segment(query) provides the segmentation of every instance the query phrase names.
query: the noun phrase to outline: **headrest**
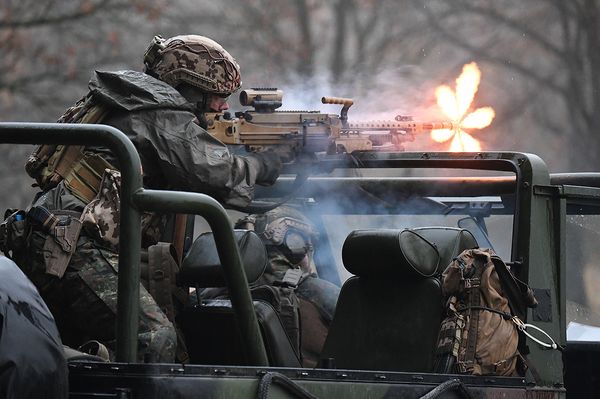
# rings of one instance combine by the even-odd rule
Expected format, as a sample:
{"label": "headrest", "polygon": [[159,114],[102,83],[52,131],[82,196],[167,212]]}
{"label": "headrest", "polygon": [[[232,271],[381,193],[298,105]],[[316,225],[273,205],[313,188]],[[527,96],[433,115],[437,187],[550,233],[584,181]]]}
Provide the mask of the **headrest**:
{"label": "headrest", "polygon": [[369,277],[387,278],[391,275],[407,278],[422,278],[434,275],[439,266],[439,255],[435,246],[413,230],[381,229],[370,229],[366,230],[354,230],[345,240],[342,251],[342,257],[345,268],[351,273],[360,276]]}
{"label": "headrest", "polygon": [[421,227],[412,230],[431,243],[436,246],[440,257],[440,262],[436,273],[442,273],[454,258],[466,249],[479,248],[478,244],[471,232],[465,229],[448,227]]}
{"label": "headrest", "polygon": [[[214,237],[212,232],[208,232],[200,235],[193,243],[188,253],[182,262],[182,266],[178,276],[178,284],[182,285],[204,287],[222,287],[226,286],[220,261],[217,251]],[[263,274],[267,264],[267,255],[265,247],[258,235],[252,231],[246,230],[234,230],[234,234],[237,242],[245,272],[247,278],[249,283],[253,283]]]}

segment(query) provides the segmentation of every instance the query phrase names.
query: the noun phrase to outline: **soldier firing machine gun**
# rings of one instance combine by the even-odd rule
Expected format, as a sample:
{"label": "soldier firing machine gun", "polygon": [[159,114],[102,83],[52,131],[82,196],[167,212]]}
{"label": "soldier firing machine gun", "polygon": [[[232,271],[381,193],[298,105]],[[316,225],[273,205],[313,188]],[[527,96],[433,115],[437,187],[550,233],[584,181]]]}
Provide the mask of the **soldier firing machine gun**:
{"label": "soldier firing machine gun", "polygon": [[262,151],[268,149],[273,149],[282,155],[284,159],[290,160],[300,153],[315,153],[324,152],[328,154],[349,153],[359,150],[404,151],[403,143],[414,140],[414,135],[436,129],[453,129],[457,126],[451,122],[414,122],[411,117],[398,116],[392,121],[348,122],[348,111],[354,100],[348,98],[322,97],[322,104],[338,104],[343,106],[339,115],[322,113],[318,111],[275,111],[282,105],[283,91],[275,88],[246,89],[240,93],[240,104],[254,109],[235,113],[233,118],[229,112],[221,113],[206,113],[208,133],[229,145],[245,145],[248,151]]}

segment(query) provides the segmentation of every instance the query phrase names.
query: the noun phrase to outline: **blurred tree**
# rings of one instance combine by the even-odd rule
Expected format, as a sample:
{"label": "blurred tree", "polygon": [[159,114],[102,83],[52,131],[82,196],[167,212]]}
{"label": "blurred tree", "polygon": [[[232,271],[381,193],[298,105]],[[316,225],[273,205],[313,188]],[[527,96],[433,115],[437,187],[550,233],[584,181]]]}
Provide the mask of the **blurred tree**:
{"label": "blurred tree", "polygon": [[[121,67],[135,65],[141,66],[141,53],[153,33],[147,32],[153,28],[148,22],[159,17],[164,5],[162,0],[139,1],[133,0],[6,0],[0,3],[0,116],[0,121],[55,121],[67,107],[84,94],[86,85],[92,70],[96,67]],[[29,146],[13,147],[0,145],[1,188],[0,208],[25,206],[32,197],[31,180],[24,172],[23,166],[28,153],[33,149]],[[131,44],[142,48],[136,53],[128,51]],[[135,37],[138,28],[140,32],[140,38]]]}
{"label": "blurred tree", "polygon": [[274,82],[315,87],[323,83],[350,88],[355,94],[370,89],[380,73],[391,66],[420,64],[422,47],[429,39],[423,35],[425,27],[421,23],[402,14],[412,12],[409,0],[382,0],[222,0],[218,5],[199,7],[197,2],[189,2],[185,11],[181,10],[171,17],[175,26],[191,26],[195,23],[205,27],[214,26],[206,31],[232,52],[242,65],[244,83]]}
{"label": "blurred tree", "polygon": [[0,50],[4,56],[0,60],[0,104],[5,111],[0,114],[0,119],[18,120],[22,118],[29,120],[48,120],[48,115],[53,115],[51,119],[58,117],[66,105],[71,103],[82,90],[82,84],[89,78],[91,69],[100,64],[126,64],[131,62],[131,57],[124,45],[128,30],[146,24],[148,20],[156,17],[162,6],[162,1],[106,0],[74,0],[65,2],[60,0],[9,0],[0,3]]}
{"label": "blurred tree", "polygon": [[[493,125],[477,136],[484,141],[484,148],[523,150],[538,153],[555,169],[598,167],[595,154],[600,148],[600,141],[594,136],[599,127],[600,80],[597,76],[600,54],[598,47],[598,0],[540,0],[536,2],[467,0],[257,0],[182,0],[175,2],[157,0],[3,0],[0,8],[0,120],[52,121],[83,94],[92,69],[141,69],[141,57],[152,36],[159,33],[166,37],[184,33],[204,34],[217,40],[237,58],[242,68],[244,87],[277,86],[287,89],[283,107],[315,107],[322,94],[355,97],[351,118],[391,118],[398,113],[435,118],[443,117],[435,105],[434,88],[441,83],[450,84],[458,75],[463,64],[474,60],[481,64],[483,79],[474,106],[492,105],[498,113]],[[0,208],[10,194],[10,205],[19,205],[18,185],[25,186],[22,164],[28,149],[17,152],[0,147],[3,172],[0,182],[6,194],[0,194]],[[565,146],[565,140],[575,138],[573,145]],[[330,113],[338,110],[322,107]],[[422,144],[429,145],[425,136]]]}
{"label": "blurred tree", "polygon": [[414,5],[427,19],[427,23],[437,31],[438,40],[451,44],[475,59],[491,66],[503,76],[505,87],[513,94],[504,96],[506,114],[502,119],[509,123],[516,114],[528,114],[534,124],[524,124],[522,118],[518,119],[520,125],[512,127],[521,135],[525,129],[533,140],[528,144],[534,147],[539,146],[541,137],[553,144],[551,148],[538,148],[538,152],[561,151],[561,160],[549,161],[564,167],[570,166],[582,170],[599,169],[600,161],[596,155],[600,150],[600,141],[597,136],[600,129],[600,47],[600,3],[596,0],[542,0],[535,2],[512,0],[493,2],[478,0],[456,0],[451,2],[440,0],[414,1]]}

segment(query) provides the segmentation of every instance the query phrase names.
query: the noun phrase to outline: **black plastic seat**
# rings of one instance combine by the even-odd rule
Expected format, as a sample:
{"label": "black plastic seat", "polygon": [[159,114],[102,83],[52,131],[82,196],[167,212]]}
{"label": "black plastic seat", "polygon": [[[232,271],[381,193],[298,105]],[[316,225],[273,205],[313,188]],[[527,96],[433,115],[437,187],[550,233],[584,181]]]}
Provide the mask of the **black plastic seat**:
{"label": "black plastic seat", "polygon": [[[240,334],[230,301],[226,299],[203,299],[201,303],[188,306],[176,317],[184,335],[191,363],[219,365],[250,365],[242,346]],[[178,285],[201,288],[226,286],[212,233],[204,233],[196,239],[183,262],[178,278]],[[266,300],[254,300],[254,306],[265,346],[270,366],[287,367],[300,367],[301,363],[286,333],[278,314]],[[236,230],[235,234],[248,282],[252,283],[262,276],[267,263],[267,254],[263,243],[253,231]]]}
{"label": "black plastic seat", "polygon": [[342,256],[345,268],[355,276],[347,280],[341,290],[332,324],[321,355],[321,359],[333,358],[336,368],[395,371],[427,372],[433,370],[434,353],[442,315],[442,295],[439,275],[454,256],[468,248],[477,247],[477,242],[467,230],[434,227],[410,230],[358,230],[351,233],[344,243]]}
{"label": "black plastic seat", "polygon": [[415,232],[433,244],[437,248],[440,258],[439,266],[435,274],[441,274],[454,258],[467,249],[477,248],[479,245],[472,233],[466,229],[447,227],[439,227],[423,227],[411,229]]}

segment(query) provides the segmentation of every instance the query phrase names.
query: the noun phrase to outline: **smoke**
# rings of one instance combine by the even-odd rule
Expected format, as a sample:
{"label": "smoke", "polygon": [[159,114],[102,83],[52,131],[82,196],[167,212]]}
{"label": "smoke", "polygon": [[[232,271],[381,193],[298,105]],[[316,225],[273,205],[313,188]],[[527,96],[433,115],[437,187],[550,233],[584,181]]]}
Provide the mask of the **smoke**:
{"label": "smoke", "polygon": [[[369,77],[368,82],[344,81],[337,81],[323,71],[308,78],[298,76],[280,84],[261,81],[260,77],[252,76],[244,82],[244,88],[259,87],[276,87],[283,90],[283,105],[277,111],[317,111],[322,113],[339,115],[342,105],[322,104],[320,99],[324,96],[350,98],[354,101],[348,112],[349,122],[380,121],[395,121],[396,116],[411,117],[416,121],[449,121],[437,105],[434,92],[436,86],[443,82],[442,77],[436,77],[429,74],[421,67],[413,65],[398,67],[388,67]],[[449,143],[440,144],[432,141],[427,132],[415,138],[414,142],[405,143],[405,151],[445,151]],[[234,110],[243,109],[236,98],[229,102]]]}
{"label": "smoke", "polygon": [[[434,81],[423,72],[421,68],[414,66],[386,68],[370,77],[367,85],[354,81],[344,81],[336,82],[331,76],[324,72],[311,76],[308,81],[306,77],[296,76],[279,85],[272,83],[258,83],[260,77],[252,77],[244,87],[272,87],[277,86],[284,91],[283,105],[280,110],[317,110],[329,113],[339,113],[340,105],[325,105],[320,102],[323,96],[352,98],[354,103],[349,112],[349,119],[353,121],[387,119],[393,120],[396,115],[424,116],[429,117],[435,114]],[[442,118],[441,113],[437,110],[437,119]]]}
{"label": "smoke", "polygon": [[[435,226],[458,227],[458,221],[469,214],[469,201],[493,201],[498,205],[501,196],[483,197],[460,197],[448,198],[444,200],[462,204],[462,206],[450,208],[441,198],[431,197],[425,194],[403,192],[400,187],[391,188],[383,183],[367,187],[363,184],[343,182],[327,182],[311,180],[307,182],[287,204],[296,207],[322,231],[315,245],[315,262],[320,273],[335,283],[343,283],[350,275],[342,265],[342,249],[345,238],[353,231],[360,229],[398,229]],[[499,255],[509,260],[512,234],[512,215],[495,215],[486,219],[488,235]],[[260,190],[257,194],[260,199],[270,199],[276,202],[272,195],[282,191],[276,186],[271,189]],[[439,193],[456,194],[456,188],[450,190],[450,186],[440,186]]]}

